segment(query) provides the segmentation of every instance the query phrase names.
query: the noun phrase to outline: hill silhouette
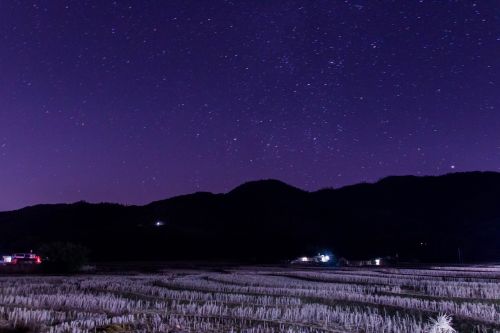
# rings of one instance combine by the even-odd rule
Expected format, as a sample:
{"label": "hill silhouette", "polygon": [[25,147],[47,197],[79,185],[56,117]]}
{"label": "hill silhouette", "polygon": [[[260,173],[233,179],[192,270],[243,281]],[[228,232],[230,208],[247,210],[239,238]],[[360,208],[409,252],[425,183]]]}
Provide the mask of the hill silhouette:
{"label": "hill silhouette", "polygon": [[52,241],[68,241],[82,244],[89,248],[93,260],[173,260],[196,259],[271,262],[326,249],[349,259],[396,255],[402,260],[415,260],[429,262],[456,262],[458,249],[466,262],[491,261],[500,260],[500,174],[492,172],[470,172],[431,177],[400,176],[385,178],[373,184],[364,183],[341,188],[307,192],[276,180],[265,180],[246,183],[225,194],[215,194],[203,192],[175,197],[141,206],[127,206],[107,203],[93,204],[82,202],[71,204],[39,205],[0,213],[0,251],[22,251],[34,249]]}

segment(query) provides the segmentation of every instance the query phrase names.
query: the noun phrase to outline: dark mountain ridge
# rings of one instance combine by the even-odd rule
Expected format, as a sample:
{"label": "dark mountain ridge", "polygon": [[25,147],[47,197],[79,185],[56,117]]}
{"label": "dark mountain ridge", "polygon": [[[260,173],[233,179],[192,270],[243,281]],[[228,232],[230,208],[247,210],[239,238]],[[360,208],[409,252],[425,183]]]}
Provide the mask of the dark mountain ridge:
{"label": "dark mountain ridge", "polygon": [[225,194],[201,192],[153,202],[144,206],[128,206],[107,203],[93,204],[82,202],[71,204],[37,205],[10,212],[0,212],[0,251],[21,251],[38,247],[51,241],[67,241],[80,243],[90,248],[93,260],[167,260],[194,259],[233,260],[269,262],[324,250],[349,258],[369,258],[377,256],[396,255],[402,260],[441,261],[456,262],[458,250],[464,260],[470,262],[500,260],[500,174],[492,172],[470,172],[426,177],[404,176],[388,177],[372,184],[363,183],[336,189],[325,189],[314,192],[307,192],[276,180],[265,180],[246,183]]}

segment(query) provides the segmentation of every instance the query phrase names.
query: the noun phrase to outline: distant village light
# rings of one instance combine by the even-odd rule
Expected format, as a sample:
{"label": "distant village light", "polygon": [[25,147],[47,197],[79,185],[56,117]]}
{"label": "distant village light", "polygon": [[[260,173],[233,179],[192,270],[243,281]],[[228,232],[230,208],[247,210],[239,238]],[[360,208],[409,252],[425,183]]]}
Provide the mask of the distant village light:
{"label": "distant village light", "polygon": [[317,263],[323,264],[331,262],[332,258],[330,255],[322,254],[320,253],[315,256],[309,257],[305,256],[301,257],[299,257],[291,262],[296,263],[304,263],[319,264]]}
{"label": "distant village light", "polygon": [[3,256],[3,262],[6,263],[11,263],[12,261],[12,256],[8,255],[10,256]]}

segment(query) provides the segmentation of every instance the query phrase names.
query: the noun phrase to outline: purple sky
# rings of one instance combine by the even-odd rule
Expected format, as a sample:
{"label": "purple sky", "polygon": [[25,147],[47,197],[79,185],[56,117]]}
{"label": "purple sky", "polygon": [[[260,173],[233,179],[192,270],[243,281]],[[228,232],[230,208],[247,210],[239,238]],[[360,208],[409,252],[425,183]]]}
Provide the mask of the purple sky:
{"label": "purple sky", "polygon": [[37,203],[70,202],[80,200],[138,204],[194,191],[224,192],[245,181],[273,177],[308,190],[374,180],[393,174],[440,174],[453,171],[500,170],[500,5],[498,1],[330,1],[83,1],[8,1],[0,1],[0,211]]}

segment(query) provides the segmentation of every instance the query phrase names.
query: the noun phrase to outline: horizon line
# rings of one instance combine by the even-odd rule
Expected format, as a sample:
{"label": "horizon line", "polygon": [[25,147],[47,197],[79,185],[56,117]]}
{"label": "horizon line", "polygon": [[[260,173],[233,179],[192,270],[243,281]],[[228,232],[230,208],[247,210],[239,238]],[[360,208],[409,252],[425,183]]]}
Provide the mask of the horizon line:
{"label": "horizon line", "polygon": [[245,181],[225,192],[198,191],[170,196],[165,198],[151,201],[142,204],[124,203],[108,201],[89,201],[84,199],[70,202],[37,203],[6,210],[1,210],[0,213],[5,213],[17,211],[32,207],[50,205],[72,205],[80,203],[95,204],[105,204],[135,207],[142,207],[153,203],[172,199],[180,197],[193,195],[199,193],[207,193],[215,195],[222,195],[227,194],[236,189],[246,184],[267,181],[277,181],[289,186],[308,193],[313,193],[324,190],[336,190],[364,184],[375,184],[385,179],[402,177],[429,178],[433,178],[453,175],[478,173],[483,174],[487,173],[496,174],[500,174],[500,172],[491,170],[485,171],[476,170],[474,171],[463,171],[449,172],[437,175],[414,175],[410,174],[394,175],[390,175],[382,177],[374,181],[362,181],[355,183],[344,185],[339,187],[327,186],[319,188],[316,190],[309,191],[276,178],[264,178]]}

